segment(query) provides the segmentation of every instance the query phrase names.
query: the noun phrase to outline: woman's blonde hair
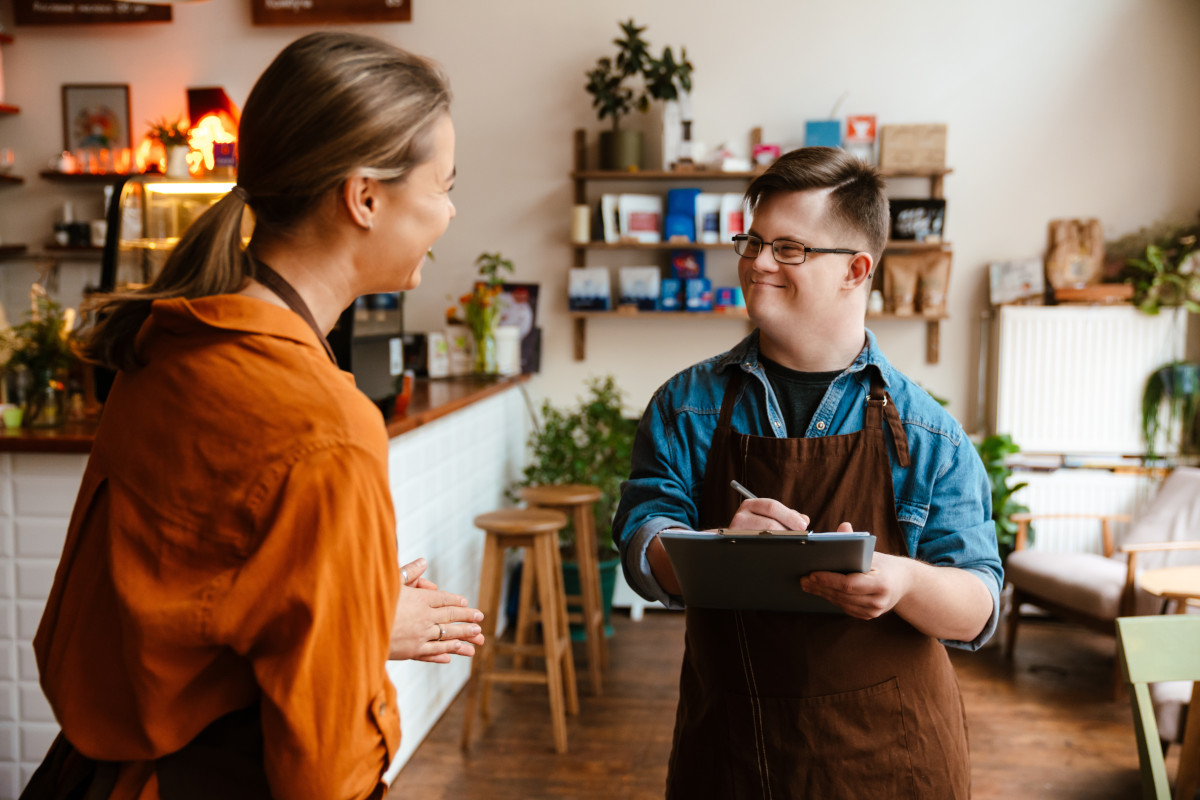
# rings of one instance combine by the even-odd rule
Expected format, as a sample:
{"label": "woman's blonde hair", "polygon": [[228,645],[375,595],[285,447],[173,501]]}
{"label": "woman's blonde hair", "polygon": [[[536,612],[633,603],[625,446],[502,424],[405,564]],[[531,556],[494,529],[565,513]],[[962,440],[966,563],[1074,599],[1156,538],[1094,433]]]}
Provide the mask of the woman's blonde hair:
{"label": "woman's blonde hair", "polygon": [[116,369],[131,369],[139,365],[133,342],[155,299],[194,298],[240,291],[253,275],[253,265],[241,246],[242,213],[248,204],[255,216],[255,236],[281,236],[315,210],[320,201],[356,171],[382,181],[402,179],[431,156],[430,129],[449,107],[451,97],[446,76],[434,62],[373,38],[349,33],[318,32],[298,39],[282,51],[257,80],[244,106],[239,127],[237,187],[208,210],[189,227],[153,282],[144,288],[113,291],[93,298],[88,304],[96,320],[79,349],[82,358]]}

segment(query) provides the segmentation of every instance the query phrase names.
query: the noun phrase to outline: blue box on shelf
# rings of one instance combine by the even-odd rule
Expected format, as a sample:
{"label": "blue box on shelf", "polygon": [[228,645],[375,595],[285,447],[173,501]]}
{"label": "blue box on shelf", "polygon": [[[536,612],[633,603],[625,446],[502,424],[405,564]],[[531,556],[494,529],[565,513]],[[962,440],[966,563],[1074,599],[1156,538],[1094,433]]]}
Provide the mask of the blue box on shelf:
{"label": "blue box on shelf", "polygon": [[737,308],[744,307],[744,299],[741,287],[718,287],[715,292],[715,304],[717,308]]}
{"label": "blue box on shelf", "polygon": [[806,147],[817,146],[840,147],[842,143],[840,120],[834,119],[827,119],[825,120],[807,120],[805,128],[805,138],[804,143]]}
{"label": "blue box on shelf", "polygon": [[659,310],[664,311],[678,311],[682,309],[681,295],[683,288],[683,283],[680,279],[674,278],[666,278],[661,280],[660,289],[659,306]]}
{"label": "blue box on shelf", "polygon": [[671,252],[671,261],[672,277],[684,280],[695,278],[701,278],[705,276],[705,252],[697,250],[677,250]]}
{"label": "blue box on shelf", "polygon": [[685,281],[685,309],[690,312],[710,312],[713,308],[713,299],[710,280],[706,278],[692,278]]}

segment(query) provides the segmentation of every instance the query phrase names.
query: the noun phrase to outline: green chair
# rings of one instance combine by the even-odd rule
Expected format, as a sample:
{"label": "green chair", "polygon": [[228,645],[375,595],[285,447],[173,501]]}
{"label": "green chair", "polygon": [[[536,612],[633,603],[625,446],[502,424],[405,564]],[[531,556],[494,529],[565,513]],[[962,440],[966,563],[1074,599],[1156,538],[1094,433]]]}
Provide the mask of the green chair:
{"label": "green chair", "polygon": [[[1177,614],[1166,616],[1121,617],[1116,620],[1118,645],[1124,677],[1131,686],[1130,695],[1135,725],[1144,799],[1149,800],[1171,800],[1163,753],[1160,743],[1148,683],[1166,681],[1200,681],[1200,615]],[[1193,687],[1191,706],[1183,741],[1174,800],[1193,800],[1200,778],[1200,682]]]}

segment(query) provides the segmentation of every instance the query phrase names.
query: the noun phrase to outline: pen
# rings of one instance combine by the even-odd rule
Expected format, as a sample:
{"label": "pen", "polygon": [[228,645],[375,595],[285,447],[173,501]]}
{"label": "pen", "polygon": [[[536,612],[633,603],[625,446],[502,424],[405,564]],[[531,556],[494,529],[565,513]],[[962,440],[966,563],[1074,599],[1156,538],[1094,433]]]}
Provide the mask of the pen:
{"label": "pen", "polygon": [[730,484],[733,489],[748,499],[757,499],[757,496],[751,492],[736,480],[731,480]]}

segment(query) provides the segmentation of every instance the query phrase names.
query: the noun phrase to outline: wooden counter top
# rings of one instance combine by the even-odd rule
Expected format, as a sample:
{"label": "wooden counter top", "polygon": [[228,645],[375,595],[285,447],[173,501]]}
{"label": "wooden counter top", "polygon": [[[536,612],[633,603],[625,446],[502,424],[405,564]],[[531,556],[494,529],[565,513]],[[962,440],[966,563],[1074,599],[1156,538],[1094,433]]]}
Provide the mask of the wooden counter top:
{"label": "wooden counter top", "polygon": [[439,379],[417,379],[407,411],[403,416],[390,419],[387,426],[389,437],[393,438],[436,420],[466,406],[497,394],[528,380],[529,375],[519,375],[505,378],[469,376]]}
{"label": "wooden counter top", "polygon": [[[527,375],[504,378],[471,376],[431,380],[417,379],[406,415],[388,421],[387,429],[390,439],[441,418],[459,409],[494,395],[528,380]],[[69,422],[61,427],[11,430],[0,427],[0,452],[65,453],[89,453],[98,425],[98,419],[78,422]]]}

